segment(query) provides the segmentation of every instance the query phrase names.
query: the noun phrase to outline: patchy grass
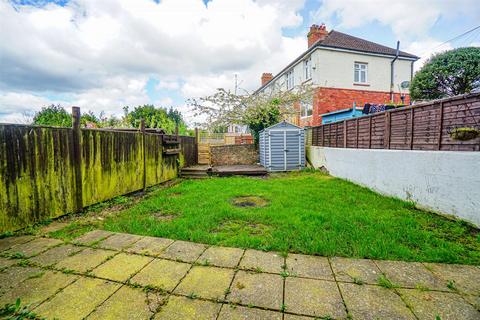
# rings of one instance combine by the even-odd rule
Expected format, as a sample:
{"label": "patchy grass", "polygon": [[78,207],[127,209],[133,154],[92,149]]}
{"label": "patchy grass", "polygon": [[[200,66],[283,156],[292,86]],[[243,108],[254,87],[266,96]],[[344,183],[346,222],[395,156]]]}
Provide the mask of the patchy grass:
{"label": "patchy grass", "polygon": [[[103,228],[112,231],[179,239],[211,244],[267,250],[285,251],[331,256],[472,264],[480,264],[480,231],[461,221],[455,221],[417,209],[410,203],[383,196],[357,185],[316,172],[299,172],[301,173],[280,174],[268,179],[249,178],[245,177],[217,178],[201,180],[186,180],[172,187],[155,190],[141,201],[111,217],[107,217],[103,223]],[[268,202],[265,207],[246,206],[240,207],[234,206],[234,199],[255,195]],[[162,221],[155,217],[156,212],[177,214],[175,219]]]}

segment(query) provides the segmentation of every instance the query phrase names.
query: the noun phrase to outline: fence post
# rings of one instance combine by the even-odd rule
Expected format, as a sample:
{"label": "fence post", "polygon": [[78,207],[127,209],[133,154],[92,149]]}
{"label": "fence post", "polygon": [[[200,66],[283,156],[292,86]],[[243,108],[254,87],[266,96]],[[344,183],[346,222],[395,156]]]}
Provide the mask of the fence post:
{"label": "fence post", "polygon": [[324,125],[322,125],[321,129],[322,127],[322,145],[320,146],[324,147],[325,140],[324,129]]}
{"label": "fence post", "polygon": [[140,129],[142,136],[143,157],[143,191],[147,190],[146,189],[146,154],[147,156],[146,147],[146,134],[145,125],[145,121],[142,117],[140,124]]}
{"label": "fence post", "polygon": [[385,113],[385,124],[384,143],[384,148],[386,149],[390,149],[390,145],[391,127],[391,113],[387,111]]}
{"label": "fence post", "polygon": [[343,127],[344,125],[343,132],[344,130],[344,135],[343,148],[347,148],[347,120],[344,120]]}
{"label": "fence post", "polygon": [[360,119],[356,118],[356,148],[358,148],[359,130],[359,120]]}
{"label": "fence post", "polygon": [[438,134],[438,141],[437,150],[440,150],[441,148],[442,130],[443,126],[443,122],[444,104],[442,100],[440,103],[440,116]]}
{"label": "fence post", "polygon": [[369,138],[368,149],[371,149],[372,132],[372,116],[369,116]]}
{"label": "fence post", "polygon": [[414,107],[412,106],[410,110],[410,132],[411,136],[410,143],[410,150],[413,150],[414,134]]}
{"label": "fence post", "polygon": [[199,158],[199,147],[198,149],[199,141],[199,132],[198,128],[195,128],[195,142],[194,146],[195,152],[195,163],[198,164]]}
{"label": "fence post", "polygon": [[82,163],[81,150],[81,136],[80,121],[81,113],[79,107],[73,106],[72,109],[72,130],[73,140],[72,138],[73,146],[73,159],[75,175],[75,181],[76,207],[76,212],[82,211],[83,207],[82,179],[82,174],[81,167]]}

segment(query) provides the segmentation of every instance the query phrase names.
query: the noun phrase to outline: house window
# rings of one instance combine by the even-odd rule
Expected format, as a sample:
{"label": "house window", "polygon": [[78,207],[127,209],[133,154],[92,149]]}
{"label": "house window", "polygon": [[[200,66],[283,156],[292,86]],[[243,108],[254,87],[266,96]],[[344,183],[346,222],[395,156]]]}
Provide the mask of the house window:
{"label": "house window", "polygon": [[368,79],[367,75],[368,71],[368,64],[366,63],[355,62],[354,67],[354,82],[357,83],[367,83]]}
{"label": "house window", "polygon": [[309,56],[304,62],[305,76],[305,80],[307,80],[311,79],[312,75],[312,71],[311,56]]}
{"label": "house window", "polygon": [[312,116],[313,112],[313,106],[311,102],[303,101],[301,103],[301,117],[307,117]]}
{"label": "house window", "polygon": [[294,71],[292,70],[286,73],[286,78],[287,88],[288,90],[293,88],[294,86]]}

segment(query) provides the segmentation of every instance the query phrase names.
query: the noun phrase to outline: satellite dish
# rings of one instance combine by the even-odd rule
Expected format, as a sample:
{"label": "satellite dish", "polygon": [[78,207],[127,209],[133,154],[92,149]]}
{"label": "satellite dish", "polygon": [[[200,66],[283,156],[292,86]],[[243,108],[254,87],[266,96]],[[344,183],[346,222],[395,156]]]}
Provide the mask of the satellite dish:
{"label": "satellite dish", "polygon": [[409,88],[410,84],[410,81],[402,81],[400,85],[402,89],[406,89]]}

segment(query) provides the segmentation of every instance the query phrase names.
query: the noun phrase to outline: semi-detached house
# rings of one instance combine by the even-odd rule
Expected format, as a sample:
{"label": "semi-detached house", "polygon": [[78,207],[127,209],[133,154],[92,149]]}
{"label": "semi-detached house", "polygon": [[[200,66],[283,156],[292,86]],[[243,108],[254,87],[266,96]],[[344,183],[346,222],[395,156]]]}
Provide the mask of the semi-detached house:
{"label": "semi-detached house", "polygon": [[353,103],[362,107],[365,103],[384,104],[392,102],[397,104],[410,102],[408,85],[413,76],[413,64],[420,58],[412,54],[333,30],[328,32],[325,25],[312,25],[308,34],[308,49],[282,70],[274,76],[270,73],[263,73],[261,80],[261,86],[255,93],[276,89],[289,90],[302,83],[311,83],[315,89],[312,101],[299,105],[299,115],[290,121],[303,126],[321,125],[321,114],[352,107]]}

